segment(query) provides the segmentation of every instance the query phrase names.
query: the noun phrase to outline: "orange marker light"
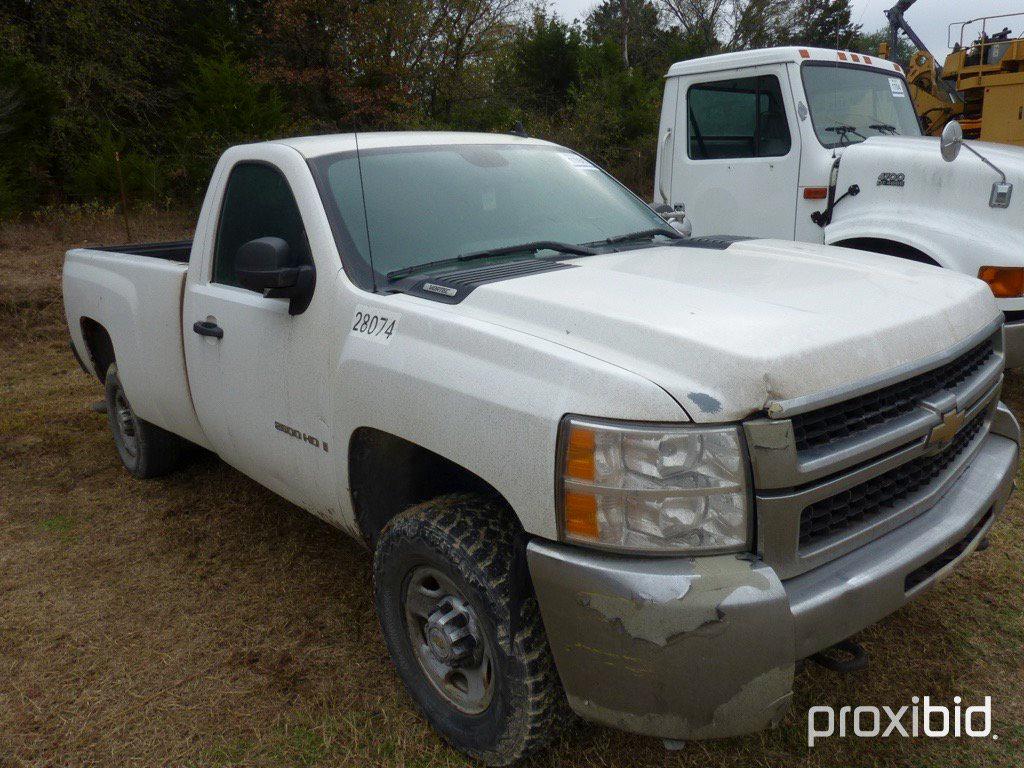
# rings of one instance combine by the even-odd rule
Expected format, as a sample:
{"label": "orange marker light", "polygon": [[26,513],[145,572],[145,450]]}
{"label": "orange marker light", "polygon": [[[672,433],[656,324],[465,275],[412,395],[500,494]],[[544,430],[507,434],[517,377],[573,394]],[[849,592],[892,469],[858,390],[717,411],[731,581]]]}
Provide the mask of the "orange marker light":
{"label": "orange marker light", "polygon": [[838,56],[839,60],[843,61],[847,61],[847,55],[843,52],[838,52]]}
{"label": "orange marker light", "polygon": [[822,200],[827,199],[829,189],[821,187],[805,187],[803,193],[804,200]]}
{"label": "orange marker light", "polygon": [[852,55],[851,53],[851,57],[853,61],[858,63],[860,62],[860,58],[858,54],[853,53]]}
{"label": "orange marker light", "polygon": [[804,59],[809,59],[810,57],[810,53],[808,50],[804,49],[800,49],[799,52],[800,57]]}
{"label": "orange marker light", "polygon": [[868,56],[864,55],[863,57],[864,63],[868,64],[872,64],[872,59]]}
{"label": "orange marker light", "polygon": [[594,455],[596,440],[594,431],[573,425],[570,431],[568,441],[566,457],[565,474],[570,477],[583,480],[594,480],[596,473]]}
{"label": "orange marker light", "polygon": [[1024,268],[1012,267],[982,266],[979,270],[978,277],[989,285],[994,296],[998,298],[1004,298],[1024,296]]}
{"label": "orange marker light", "polygon": [[600,536],[597,515],[597,500],[593,495],[566,491],[564,499],[565,531],[568,535],[597,540]]}

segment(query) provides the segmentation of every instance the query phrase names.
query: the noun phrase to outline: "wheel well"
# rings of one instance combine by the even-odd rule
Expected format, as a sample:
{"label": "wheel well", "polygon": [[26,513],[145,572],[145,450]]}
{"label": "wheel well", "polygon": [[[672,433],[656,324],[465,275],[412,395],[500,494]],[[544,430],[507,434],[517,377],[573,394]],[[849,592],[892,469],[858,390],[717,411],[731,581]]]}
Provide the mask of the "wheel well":
{"label": "wheel well", "polygon": [[917,262],[942,267],[939,263],[920,250],[901,243],[880,238],[855,238],[831,244],[838,247],[843,247],[866,251],[905,259]]}
{"label": "wheel well", "polygon": [[98,379],[103,384],[108,367],[115,361],[114,349],[109,334],[105,328],[96,321],[86,317],[80,320],[83,337],[87,351],[92,361]]}
{"label": "wheel well", "polygon": [[349,479],[356,520],[365,541],[373,548],[380,532],[393,517],[413,505],[446,493],[461,492],[477,492],[503,499],[500,493],[476,474],[442,456],[402,438],[376,429],[364,427],[353,433],[349,448]]}

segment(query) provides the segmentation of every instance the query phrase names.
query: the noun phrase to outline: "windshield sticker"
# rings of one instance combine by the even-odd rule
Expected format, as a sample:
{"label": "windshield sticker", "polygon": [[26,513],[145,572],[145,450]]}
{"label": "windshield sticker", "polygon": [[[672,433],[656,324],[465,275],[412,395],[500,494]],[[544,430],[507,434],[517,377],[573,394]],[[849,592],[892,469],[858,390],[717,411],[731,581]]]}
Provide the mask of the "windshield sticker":
{"label": "windshield sticker", "polygon": [[904,89],[902,80],[898,78],[888,78],[890,88],[893,97],[904,98],[906,94]]}
{"label": "windshield sticker", "polygon": [[600,169],[584,157],[570,153],[562,153],[562,157],[566,160],[571,167],[581,170],[597,171]]}
{"label": "windshield sticker", "polygon": [[357,306],[351,331],[358,336],[383,344],[388,344],[396,333],[397,324],[400,319],[400,314],[379,311],[365,306]]}

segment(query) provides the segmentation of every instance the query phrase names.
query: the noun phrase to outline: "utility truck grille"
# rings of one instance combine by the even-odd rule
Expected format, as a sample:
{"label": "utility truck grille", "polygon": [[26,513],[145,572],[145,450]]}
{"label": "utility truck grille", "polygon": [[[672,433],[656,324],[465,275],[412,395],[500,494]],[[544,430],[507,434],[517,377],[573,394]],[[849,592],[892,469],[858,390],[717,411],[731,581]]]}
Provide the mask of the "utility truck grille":
{"label": "utility truck grille", "polygon": [[999,326],[995,325],[953,349],[916,367],[840,392],[824,393],[818,402],[795,401],[778,403],[773,416],[750,420],[744,424],[754,477],[758,552],[784,579],[795,576],[865,545],[932,507],[969,465],[987,436],[1001,388],[1004,357]]}
{"label": "utility truck grille", "polygon": [[988,339],[945,365],[912,378],[825,408],[793,417],[793,426],[797,450],[802,451],[834,442],[875,426],[884,424],[914,410],[922,398],[941,392],[953,390],[982,368],[996,353],[993,339]]}

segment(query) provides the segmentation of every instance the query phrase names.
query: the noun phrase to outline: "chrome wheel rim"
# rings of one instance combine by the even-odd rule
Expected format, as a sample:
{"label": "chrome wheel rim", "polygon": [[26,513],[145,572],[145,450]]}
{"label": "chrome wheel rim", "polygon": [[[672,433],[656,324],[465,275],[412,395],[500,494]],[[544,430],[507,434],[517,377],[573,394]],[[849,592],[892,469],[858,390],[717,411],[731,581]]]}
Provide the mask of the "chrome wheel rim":
{"label": "chrome wheel rim", "polygon": [[428,566],[420,566],[412,570],[402,587],[407,634],[414,654],[425,676],[436,690],[451,704],[464,714],[479,714],[489,706],[494,690],[493,660],[489,644],[472,606],[450,578],[438,569]]}

